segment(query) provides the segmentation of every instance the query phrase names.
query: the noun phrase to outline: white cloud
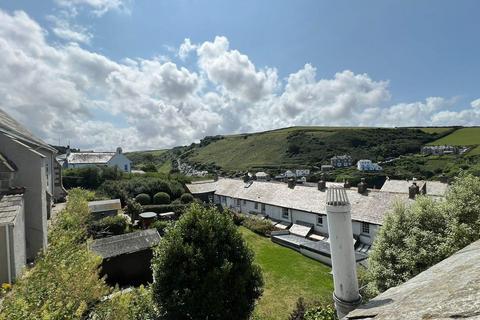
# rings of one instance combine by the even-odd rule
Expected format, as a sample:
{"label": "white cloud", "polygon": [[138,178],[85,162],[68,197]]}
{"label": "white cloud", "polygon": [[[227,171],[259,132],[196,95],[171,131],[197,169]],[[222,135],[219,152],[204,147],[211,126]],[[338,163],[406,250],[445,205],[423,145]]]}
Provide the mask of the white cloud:
{"label": "white cloud", "polygon": [[178,51],[178,56],[183,60],[185,60],[191,52],[196,50],[197,48],[198,47],[190,42],[192,41],[188,38],[187,37],[181,45]]}
{"label": "white cloud", "polygon": [[366,74],[359,74],[346,70],[326,79],[317,79],[316,68],[309,64],[280,81],[274,68],[256,68],[247,55],[229,48],[228,38],[222,37],[196,45],[185,39],[177,54],[181,58],[196,50],[199,70],[188,69],[163,57],[113,60],[101,54],[87,50],[74,42],[55,46],[47,42],[44,29],[23,12],[8,13],[0,10],[0,107],[10,113],[47,141],[54,143],[60,138],[82,148],[105,150],[121,145],[125,150],[160,148],[190,143],[207,135],[247,131],[257,131],[295,125],[358,125],[371,126],[480,124],[480,99],[471,102],[471,107],[455,110],[458,100],[432,96],[423,101],[390,105],[389,81],[376,81]]}
{"label": "white cloud", "polygon": [[73,24],[66,19],[51,15],[46,18],[51,21],[53,25],[51,29],[56,36],[64,40],[76,42],[81,43],[89,44],[93,36],[88,30],[88,29],[80,25]]}
{"label": "white cloud", "polygon": [[84,7],[92,10],[95,15],[100,16],[104,15],[107,12],[113,10],[121,11],[125,12],[129,12],[129,0],[54,0],[57,4],[61,6],[70,10],[74,14],[77,12],[78,8],[82,8]]}
{"label": "white cloud", "polygon": [[196,50],[199,57],[199,64],[201,69],[206,72],[209,80],[225,89],[226,93],[232,95],[233,97],[251,102],[255,102],[273,93],[277,86],[277,73],[275,69],[269,68],[257,71],[255,67],[248,57],[236,50],[229,50],[229,40],[225,37],[216,37],[213,42],[205,42]]}

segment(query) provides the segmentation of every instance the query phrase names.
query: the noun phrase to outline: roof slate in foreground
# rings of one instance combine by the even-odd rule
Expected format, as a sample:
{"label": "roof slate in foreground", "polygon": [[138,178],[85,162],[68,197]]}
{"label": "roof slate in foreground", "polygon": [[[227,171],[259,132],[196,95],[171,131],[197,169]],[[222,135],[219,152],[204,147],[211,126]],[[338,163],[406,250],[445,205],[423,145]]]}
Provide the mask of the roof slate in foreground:
{"label": "roof slate in foreground", "polygon": [[90,246],[90,249],[105,259],[115,257],[121,255],[142,251],[151,248],[159,243],[161,238],[156,229],[149,229],[115,236],[95,240]]}
{"label": "roof slate in foreground", "polygon": [[20,211],[22,206],[23,194],[17,194],[15,195],[9,195],[1,196],[0,203],[0,225],[9,224],[13,224],[17,216]]}
{"label": "roof slate in foreground", "polygon": [[5,112],[0,109],[0,131],[4,132],[12,136],[25,142],[40,146],[46,149],[56,152],[56,150],[45,142],[37,137],[33,134],[21,124]]}
{"label": "roof slate in foreground", "polygon": [[[214,191],[218,195],[258,202],[276,206],[288,208],[325,215],[326,191],[320,191],[315,187],[309,187],[298,185],[292,189],[283,183],[256,181],[250,184],[245,184],[242,180],[232,179],[219,179],[218,181],[210,183],[187,185],[187,188],[194,194]],[[400,201],[409,204],[414,200],[409,199],[407,194],[400,194],[370,190],[364,194],[357,193],[357,188],[352,188],[346,190],[351,206],[351,210],[352,220],[381,225],[385,216],[393,207],[396,201]],[[327,188],[339,184],[331,183],[327,183]]]}
{"label": "roof slate in foreground", "polygon": [[401,285],[391,288],[348,314],[345,319],[369,319],[374,318],[375,320],[390,319],[394,320],[399,319],[448,319],[457,318],[480,319],[480,239],[461,250]]}

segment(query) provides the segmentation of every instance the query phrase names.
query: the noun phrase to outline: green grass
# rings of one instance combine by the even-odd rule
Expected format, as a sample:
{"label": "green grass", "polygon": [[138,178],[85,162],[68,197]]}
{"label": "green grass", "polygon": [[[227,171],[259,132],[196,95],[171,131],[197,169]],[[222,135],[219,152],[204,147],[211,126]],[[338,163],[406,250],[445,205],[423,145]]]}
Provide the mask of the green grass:
{"label": "green grass", "polygon": [[480,144],[480,127],[474,127],[470,128],[465,128],[459,129],[448,135],[432,142],[431,145],[464,145],[464,146]]}
{"label": "green grass", "polygon": [[283,247],[274,243],[270,239],[258,235],[243,227],[240,227],[240,231],[248,244],[255,252],[255,260],[261,267],[265,283],[264,288],[264,293],[257,306],[255,311],[262,319],[271,320],[276,319],[286,319],[294,307],[298,298],[303,297],[308,301],[330,301],[333,290],[333,279],[330,273],[331,269],[327,266],[312,259],[306,257],[291,249]]}
{"label": "green grass", "polygon": [[468,156],[480,155],[480,146],[478,146],[468,152]]}
{"label": "green grass", "polygon": [[433,133],[435,134],[447,132],[448,131],[453,129],[450,127],[430,127],[426,128],[418,128],[424,132],[432,134]]}

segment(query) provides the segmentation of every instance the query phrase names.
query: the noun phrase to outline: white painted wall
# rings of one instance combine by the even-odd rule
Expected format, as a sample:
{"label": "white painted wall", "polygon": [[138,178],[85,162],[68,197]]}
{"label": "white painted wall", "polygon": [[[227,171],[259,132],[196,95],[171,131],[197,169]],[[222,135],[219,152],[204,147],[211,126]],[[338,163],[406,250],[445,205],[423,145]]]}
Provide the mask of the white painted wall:
{"label": "white painted wall", "polygon": [[13,180],[13,185],[26,187],[24,196],[25,210],[25,228],[27,252],[27,259],[34,259],[39,251],[47,247],[47,208],[46,193],[47,189],[45,163],[46,159],[43,155],[24,144],[3,134],[0,134],[0,152],[13,161],[18,169]]}
{"label": "white painted wall", "polygon": [[121,170],[125,172],[130,172],[131,170],[131,162],[124,154],[120,153],[121,154],[117,153],[108,161],[108,166],[112,167],[116,166]]}

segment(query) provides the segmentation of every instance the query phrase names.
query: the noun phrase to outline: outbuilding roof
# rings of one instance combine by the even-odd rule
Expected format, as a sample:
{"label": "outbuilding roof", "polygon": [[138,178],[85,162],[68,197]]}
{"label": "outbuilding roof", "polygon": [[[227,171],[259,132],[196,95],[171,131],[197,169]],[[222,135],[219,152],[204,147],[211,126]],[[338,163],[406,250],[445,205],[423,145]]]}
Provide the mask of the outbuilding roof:
{"label": "outbuilding roof", "polygon": [[67,157],[67,162],[70,164],[105,164],[109,162],[116,153],[114,152],[76,152],[70,153]]}
{"label": "outbuilding roof", "polygon": [[9,224],[14,224],[15,220],[23,205],[23,194],[17,194],[13,195],[4,195],[3,198],[0,194],[0,225]]}
{"label": "outbuilding roof", "polygon": [[0,109],[0,131],[8,134],[15,138],[16,138],[24,142],[30,143],[35,145],[40,146],[51,151],[56,152],[56,150],[45,142],[37,137],[27,129],[24,126],[14,119],[4,111]]}
{"label": "outbuilding roof", "polygon": [[[247,188],[243,181],[231,179],[218,179],[216,186],[216,194],[219,195],[248,200],[308,212],[320,214],[326,214],[325,205],[327,191],[319,191],[316,187],[296,186],[292,189],[285,184],[279,183],[261,182],[257,181],[252,183]],[[367,193],[363,194],[358,193],[356,188],[346,190],[351,206],[351,215],[353,220],[380,225],[383,223],[384,216],[392,209],[395,202],[398,201],[411,202],[407,194],[396,194],[369,190]],[[327,188],[339,184],[331,183],[327,183]]]}
{"label": "outbuilding roof", "polygon": [[190,193],[194,194],[198,194],[209,193],[215,192],[217,184],[217,181],[209,180],[208,181],[194,182],[190,184],[186,184],[186,186]]}
{"label": "outbuilding roof", "polygon": [[[409,187],[413,184],[413,180],[407,181],[409,180],[399,180],[387,179],[384,184],[380,190],[383,192],[402,193],[408,194]],[[427,195],[438,196],[445,196],[448,188],[448,184],[437,181],[424,181],[418,180],[420,181],[415,181],[421,190],[424,185],[426,185],[426,189]]]}
{"label": "outbuilding roof", "polygon": [[447,319],[460,318],[477,319],[480,315],[480,240],[473,243],[401,285],[389,289],[347,315],[345,319],[393,319]]}
{"label": "outbuilding roof", "polygon": [[156,229],[149,229],[115,236],[95,240],[90,246],[90,249],[105,259],[141,251],[152,248],[158,244],[161,238]]}
{"label": "outbuilding roof", "polygon": [[121,204],[120,199],[114,199],[110,200],[106,200],[92,201],[88,202],[88,206],[90,210],[92,213],[109,211],[116,210],[121,210]]}

